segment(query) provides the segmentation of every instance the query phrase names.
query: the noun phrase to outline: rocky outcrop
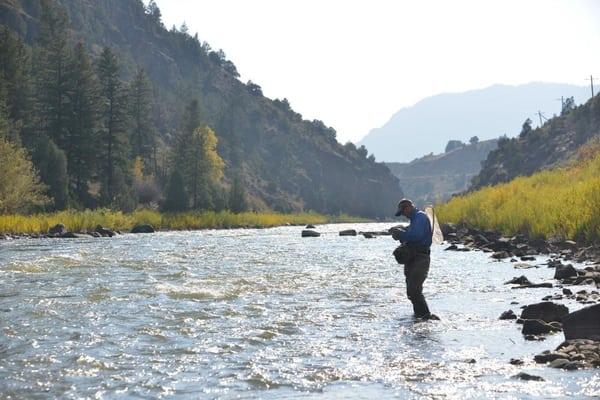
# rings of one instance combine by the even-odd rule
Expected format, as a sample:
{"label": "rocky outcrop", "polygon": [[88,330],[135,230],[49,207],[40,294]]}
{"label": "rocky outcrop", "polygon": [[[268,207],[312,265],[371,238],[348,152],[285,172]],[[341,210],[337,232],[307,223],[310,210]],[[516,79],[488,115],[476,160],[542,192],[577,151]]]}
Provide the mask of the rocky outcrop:
{"label": "rocky outcrop", "polygon": [[600,341],[587,339],[575,339],[571,340],[567,340],[561,344],[553,351],[547,350],[539,354],[534,357],[535,362],[547,364],[553,368],[558,368],[568,370],[573,370],[585,368],[595,368],[600,367]]}

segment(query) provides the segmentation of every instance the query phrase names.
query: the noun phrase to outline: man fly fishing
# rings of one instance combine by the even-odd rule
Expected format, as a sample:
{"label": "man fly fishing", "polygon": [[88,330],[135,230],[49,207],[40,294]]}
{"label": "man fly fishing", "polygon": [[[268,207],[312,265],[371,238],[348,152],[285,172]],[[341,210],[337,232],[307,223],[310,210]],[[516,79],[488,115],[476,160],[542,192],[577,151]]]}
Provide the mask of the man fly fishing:
{"label": "man fly fishing", "polygon": [[427,277],[430,265],[430,249],[432,242],[433,230],[432,223],[426,213],[416,208],[413,204],[411,200],[404,198],[398,204],[398,208],[395,216],[405,216],[410,220],[410,224],[406,230],[398,228],[391,228],[392,237],[396,240],[400,240],[401,244],[394,252],[394,256],[399,263],[404,264],[404,272],[406,280],[406,285],[407,297],[412,303],[415,317],[420,319],[429,320],[440,320],[437,316],[431,313],[429,309],[423,293],[423,283]]}

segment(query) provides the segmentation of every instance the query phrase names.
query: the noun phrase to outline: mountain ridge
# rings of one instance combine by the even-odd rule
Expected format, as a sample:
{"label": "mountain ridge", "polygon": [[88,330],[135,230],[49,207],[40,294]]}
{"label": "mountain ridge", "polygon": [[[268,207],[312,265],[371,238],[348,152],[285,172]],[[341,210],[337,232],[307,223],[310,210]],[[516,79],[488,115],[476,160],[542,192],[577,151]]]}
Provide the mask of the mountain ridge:
{"label": "mountain ridge", "polygon": [[467,141],[473,136],[477,136],[482,140],[492,139],[504,135],[515,136],[524,120],[531,117],[539,110],[550,116],[552,112],[560,112],[560,97],[574,97],[577,104],[589,97],[589,88],[565,84],[533,82],[525,85],[493,85],[485,88],[456,93],[443,93],[423,99],[411,106],[400,109],[382,127],[371,130],[357,145],[363,145],[380,160],[388,162],[408,162],[430,152],[441,153],[445,144],[452,139]]}

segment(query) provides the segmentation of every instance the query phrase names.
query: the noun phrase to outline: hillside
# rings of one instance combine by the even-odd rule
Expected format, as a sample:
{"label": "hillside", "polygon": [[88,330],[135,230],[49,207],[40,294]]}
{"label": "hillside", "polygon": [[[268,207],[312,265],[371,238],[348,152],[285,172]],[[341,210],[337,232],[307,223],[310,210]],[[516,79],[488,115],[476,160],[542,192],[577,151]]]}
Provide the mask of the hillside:
{"label": "hillside", "polygon": [[492,150],[497,147],[497,139],[488,140],[465,145],[442,154],[428,155],[414,160],[409,163],[385,163],[388,167],[398,178],[402,189],[405,195],[421,205],[438,203],[447,200],[452,194],[462,192],[469,187],[471,179],[478,174],[481,169],[481,164]]}
{"label": "hillside", "polygon": [[503,135],[514,136],[518,133],[518,127],[528,118],[533,118],[539,109],[548,117],[561,111],[560,97],[574,97],[576,105],[589,98],[589,88],[570,85],[549,83],[532,83],[517,86],[495,85],[487,88],[459,93],[447,93],[427,98],[410,107],[400,109],[384,126],[372,130],[358,144],[363,145],[380,160],[388,162],[408,162],[431,152],[440,154],[449,140],[456,139],[466,142],[473,136],[477,136],[482,140],[497,138]]}
{"label": "hillside", "polygon": [[559,116],[550,119],[541,127],[533,129],[525,123],[519,136],[515,138],[502,138],[498,143],[498,148],[490,153],[484,163],[478,176],[474,178],[471,189],[477,189],[487,186],[509,181],[518,176],[526,176],[538,171],[560,165],[573,157],[581,146],[600,135],[600,100],[597,95],[585,103],[570,110],[566,110]]}
{"label": "hillside", "polygon": [[[213,129],[218,139],[217,151],[225,163],[223,188],[231,186],[235,176],[240,176],[252,209],[272,209],[285,212],[311,210],[329,214],[345,213],[373,217],[389,216],[393,205],[402,194],[397,180],[382,163],[377,163],[363,151],[350,144],[343,146],[336,141],[336,131],[318,120],[308,121],[294,111],[286,99],[269,99],[263,96],[259,85],[249,82],[245,84],[239,81],[236,67],[225,55],[182,30],[164,28],[160,18],[160,10],[145,7],[141,0],[58,0],[54,2],[43,0],[0,0],[0,23],[25,41],[29,48],[38,46],[43,4],[48,3],[64,8],[68,15],[71,46],[81,41],[94,60],[99,58],[105,47],[110,47],[118,58],[122,67],[121,78],[129,82],[142,67],[150,81],[154,98],[151,115],[162,145],[154,161],[165,176],[172,167],[169,158],[187,105],[197,99],[203,121]],[[164,188],[166,181],[165,177],[158,182]]]}

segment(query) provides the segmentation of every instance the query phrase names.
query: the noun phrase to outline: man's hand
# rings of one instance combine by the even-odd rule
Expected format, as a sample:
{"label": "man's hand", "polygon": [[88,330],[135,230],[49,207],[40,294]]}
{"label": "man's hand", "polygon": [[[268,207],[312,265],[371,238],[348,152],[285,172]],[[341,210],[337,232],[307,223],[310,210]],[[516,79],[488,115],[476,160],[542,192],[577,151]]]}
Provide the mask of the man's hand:
{"label": "man's hand", "polygon": [[391,232],[391,233],[394,240],[400,240],[400,233],[404,231],[405,230],[398,227],[393,227],[388,230]]}

